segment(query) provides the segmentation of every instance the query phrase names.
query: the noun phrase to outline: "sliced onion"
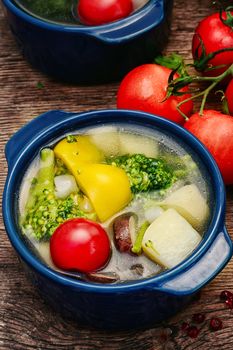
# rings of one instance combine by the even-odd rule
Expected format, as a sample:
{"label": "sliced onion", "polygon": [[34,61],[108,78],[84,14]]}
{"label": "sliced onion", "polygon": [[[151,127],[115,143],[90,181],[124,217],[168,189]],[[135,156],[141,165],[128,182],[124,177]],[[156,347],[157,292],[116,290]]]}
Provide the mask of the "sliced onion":
{"label": "sliced onion", "polygon": [[68,175],[61,175],[57,176],[54,178],[55,188],[55,194],[57,198],[65,198],[70,195],[70,194],[78,191],[78,188],[74,176],[70,175],[66,174]]}

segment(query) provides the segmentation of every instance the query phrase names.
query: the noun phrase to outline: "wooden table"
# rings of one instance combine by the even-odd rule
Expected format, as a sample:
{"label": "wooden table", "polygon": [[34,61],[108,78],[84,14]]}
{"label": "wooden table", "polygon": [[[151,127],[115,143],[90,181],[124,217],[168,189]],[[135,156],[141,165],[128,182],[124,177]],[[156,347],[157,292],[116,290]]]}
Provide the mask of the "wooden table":
{"label": "wooden table", "polygon": [[[0,220],[0,350],[23,349],[57,350],[63,349],[72,350],[106,350],[115,349],[124,350],[197,349],[218,349],[233,350],[233,313],[219,299],[220,292],[224,289],[233,290],[233,262],[229,263],[222,273],[202,291],[201,298],[188,307],[182,312],[159,328],[154,328],[138,332],[132,331],[113,333],[86,328],[76,323],[64,320],[46,305],[26,278],[14,252],[6,236],[2,218]],[[110,108],[115,107],[115,100],[118,84],[99,86],[78,87],[74,85],[70,86],[58,83],[34,70],[22,58],[9,31],[6,21],[1,12],[0,17],[0,192],[2,193],[7,170],[7,166],[4,156],[4,145],[11,135],[24,124],[40,113],[52,109],[61,109],[69,111],[83,111],[93,109]],[[193,31],[199,20],[213,11],[209,0],[175,0],[171,37],[166,52],[180,51],[178,52],[191,61],[191,54],[190,50]],[[189,321],[195,312],[202,312],[206,314],[207,321],[201,325],[201,331],[198,337],[193,340],[180,330],[183,321]],[[233,239],[233,186],[227,188],[227,208],[226,225]],[[209,332],[208,321],[212,316],[220,317],[223,322],[223,329],[215,333]],[[208,102],[208,107],[220,108],[214,98]],[[41,90],[36,86],[41,81],[45,86]],[[233,1],[227,1],[228,6]],[[166,340],[164,334],[168,335]]]}

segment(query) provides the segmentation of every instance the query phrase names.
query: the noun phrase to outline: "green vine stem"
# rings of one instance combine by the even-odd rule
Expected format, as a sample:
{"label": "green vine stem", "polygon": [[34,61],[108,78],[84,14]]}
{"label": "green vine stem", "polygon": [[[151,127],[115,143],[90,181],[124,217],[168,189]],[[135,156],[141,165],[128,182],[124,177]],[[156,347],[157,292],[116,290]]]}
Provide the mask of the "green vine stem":
{"label": "green vine stem", "polygon": [[[181,110],[180,107],[185,103],[191,100],[193,100],[201,96],[203,96],[200,109],[199,112],[200,115],[203,115],[203,113],[208,94],[209,94],[211,90],[212,90],[223,80],[228,76],[231,75],[233,76],[233,64],[231,64],[231,66],[224,72],[218,76],[216,77],[203,77],[197,76],[199,77],[193,77],[192,82],[208,81],[212,81],[212,83],[204,90],[195,94],[179,103],[178,104],[176,108],[184,118],[187,122],[188,118]],[[175,86],[175,80],[174,80],[171,85]]]}
{"label": "green vine stem", "polygon": [[[225,48],[213,52],[207,55],[206,54],[204,51],[201,59],[195,58],[194,63],[192,66],[195,67],[196,70],[201,71],[208,71],[215,70],[221,68],[222,68],[226,65],[222,65],[214,67],[208,67],[208,64],[210,60],[211,60],[218,55],[225,52],[229,52],[233,51],[233,48]],[[209,68],[206,68],[207,67]]]}

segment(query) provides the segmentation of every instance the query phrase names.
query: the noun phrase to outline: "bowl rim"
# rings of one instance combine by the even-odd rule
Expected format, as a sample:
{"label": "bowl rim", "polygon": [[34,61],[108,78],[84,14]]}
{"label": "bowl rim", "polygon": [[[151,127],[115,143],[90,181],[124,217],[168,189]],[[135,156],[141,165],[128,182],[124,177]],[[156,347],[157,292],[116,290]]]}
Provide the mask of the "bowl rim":
{"label": "bowl rim", "polygon": [[[88,292],[108,293],[125,292],[147,289],[147,288],[160,289],[160,285],[177,276],[195,264],[205,253],[211,245],[219,232],[223,229],[225,214],[225,187],[219,170],[213,158],[203,144],[194,136],[189,131],[169,120],[155,115],[139,111],[112,109],[104,109],[106,110],[90,111],[79,113],[70,113],[64,112],[66,116],[64,119],[48,127],[35,137],[31,139],[27,146],[18,153],[15,165],[8,173],[4,189],[2,206],[4,223],[8,237],[19,256],[34,270],[45,277],[52,280],[56,283],[71,287]],[[80,121],[85,122],[93,121],[91,126],[96,125],[96,120],[101,121],[110,115],[114,115],[114,119],[127,116],[127,122],[136,124],[140,121],[141,126],[143,121],[147,121],[155,126],[170,132],[175,135],[179,135],[184,143],[188,145],[193,151],[202,160],[209,172],[214,189],[215,203],[215,210],[211,221],[205,236],[192,254],[178,265],[167,271],[149,278],[110,285],[79,281],[62,275],[48,267],[38,260],[34,254],[26,247],[23,241],[20,237],[14,224],[14,218],[12,209],[9,198],[13,197],[15,193],[15,178],[20,164],[26,161],[27,154],[32,146],[41,138],[46,135],[52,139],[52,134],[59,128],[65,127],[69,123]],[[44,117],[41,114],[38,118]],[[109,121],[110,125],[114,121]],[[186,294],[182,293],[177,292],[177,294]]]}
{"label": "bowl rim", "polygon": [[[150,0],[141,8],[136,11],[125,18],[109,23],[101,25],[95,26],[87,26],[83,25],[77,26],[73,25],[61,24],[44,20],[37,17],[34,17],[19,7],[11,0],[2,0],[3,4],[18,17],[19,17],[33,25],[37,26],[44,29],[64,32],[77,33],[102,34],[100,33],[105,32],[109,32],[117,30],[121,30],[131,24],[139,21],[143,20],[144,16],[148,14],[152,10],[159,4],[163,4],[165,0]],[[152,26],[149,26],[136,33],[135,32],[135,36],[144,32],[148,30]],[[157,24],[156,19],[153,24],[155,25]],[[171,1],[173,0],[166,0]]]}

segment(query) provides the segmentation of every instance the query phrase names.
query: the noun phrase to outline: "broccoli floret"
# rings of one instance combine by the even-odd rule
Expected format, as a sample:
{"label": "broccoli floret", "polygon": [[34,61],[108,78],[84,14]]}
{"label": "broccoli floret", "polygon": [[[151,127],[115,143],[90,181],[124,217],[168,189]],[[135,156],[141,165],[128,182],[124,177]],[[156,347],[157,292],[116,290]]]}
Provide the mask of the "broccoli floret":
{"label": "broccoli floret", "polygon": [[166,162],[173,173],[175,175],[177,179],[181,179],[186,177],[188,176],[190,172],[194,172],[197,168],[197,165],[193,160],[191,156],[187,154],[182,156],[176,155],[169,155],[167,154],[162,158],[164,162]]}
{"label": "broccoli floret", "polygon": [[125,171],[129,178],[132,192],[135,194],[140,192],[144,192],[168,188],[175,181],[175,177],[172,171],[168,167],[166,163],[161,159],[149,158],[142,154],[135,154],[133,155],[124,155],[113,158],[107,160],[107,163],[121,168]]}
{"label": "broccoli floret", "polygon": [[70,172],[66,167],[64,163],[61,159],[57,158],[55,158],[55,168],[54,172],[55,172],[54,176],[58,176],[66,174],[70,174]]}
{"label": "broccoli floret", "polygon": [[39,171],[37,177],[33,179],[27,203],[25,207],[25,214],[22,219],[21,217],[22,229],[25,234],[39,240],[48,240],[54,232],[57,227],[63,222],[68,219],[79,217],[85,217],[94,219],[95,213],[87,214],[80,210],[78,202],[79,196],[78,194],[70,194],[66,199],[59,199],[55,197],[54,186],[54,171],[55,167],[54,152],[50,149],[43,149],[40,154],[40,162]]}
{"label": "broccoli floret", "polygon": [[37,177],[32,180],[32,182],[29,194],[28,200],[26,204],[26,211],[27,211],[33,207],[39,196],[43,194],[45,190],[51,193],[55,192],[54,191],[54,164],[55,162],[54,157],[54,153],[51,149],[47,148],[46,148],[41,151],[40,156],[40,162],[39,169]]}
{"label": "broccoli floret", "polygon": [[34,205],[31,209],[27,211],[25,218],[22,225],[24,233],[35,238],[40,241],[43,240],[43,241],[47,240],[51,237],[55,230],[60,224],[69,219],[80,217],[90,218],[91,219],[94,214],[87,214],[80,210],[77,201],[77,194],[70,194],[67,198],[63,199],[59,199],[55,198],[54,194],[47,190],[46,190],[39,196],[38,196]]}

